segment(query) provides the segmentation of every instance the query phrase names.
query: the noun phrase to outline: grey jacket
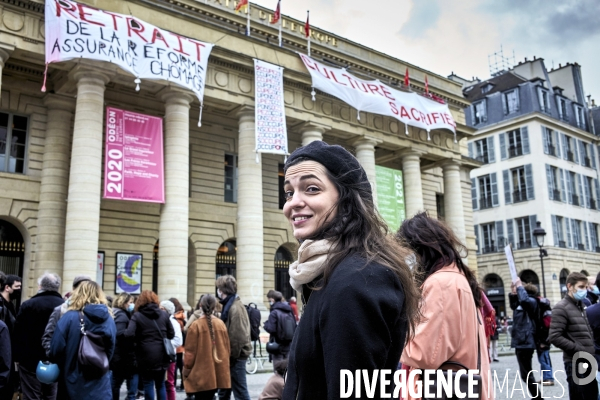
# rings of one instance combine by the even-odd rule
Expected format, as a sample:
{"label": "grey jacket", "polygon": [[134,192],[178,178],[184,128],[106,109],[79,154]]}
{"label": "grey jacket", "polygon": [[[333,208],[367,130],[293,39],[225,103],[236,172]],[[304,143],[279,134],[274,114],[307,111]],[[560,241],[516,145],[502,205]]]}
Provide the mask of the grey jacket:
{"label": "grey jacket", "polygon": [[55,330],[58,322],[67,311],[68,309],[68,302],[64,302],[64,303],[56,307],[53,311],[46,326],[45,331],[42,337],[42,345],[45,352],[48,357],[50,348],[50,347]]}
{"label": "grey jacket", "polygon": [[582,302],[577,301],[568,295],[555,305],[552,311],[552,318],[549,333],[549,341],[554,345],[563,351],[563,361],[571,361],[574,354],[579,351],[585,351],[594,356],[595,350],[592,331],[587,318]]}

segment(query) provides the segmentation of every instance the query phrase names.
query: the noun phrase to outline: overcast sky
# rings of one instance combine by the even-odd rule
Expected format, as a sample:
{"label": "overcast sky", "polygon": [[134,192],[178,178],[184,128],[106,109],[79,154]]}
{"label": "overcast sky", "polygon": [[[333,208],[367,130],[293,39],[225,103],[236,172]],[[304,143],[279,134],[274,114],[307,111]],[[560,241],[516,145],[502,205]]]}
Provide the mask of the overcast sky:
{"label": "overcast sky", "polygon": [[[600,0],[366,0],[282,0],[282,14],[304,21],[309,8],[311,25],[326,30],[444,76],[452,72],[469,79],[474,76],[484,79],[490,78],[488,55],[498,52],[502,44],[505,56],[512,57],[514,51],[517,63],[525,58],[542,57],[548,69],[569,62],[578,62],[582,67],[585,95],[591,94],[600,104]],[[277,0],[252,0],[252,2],[274,10]]]}

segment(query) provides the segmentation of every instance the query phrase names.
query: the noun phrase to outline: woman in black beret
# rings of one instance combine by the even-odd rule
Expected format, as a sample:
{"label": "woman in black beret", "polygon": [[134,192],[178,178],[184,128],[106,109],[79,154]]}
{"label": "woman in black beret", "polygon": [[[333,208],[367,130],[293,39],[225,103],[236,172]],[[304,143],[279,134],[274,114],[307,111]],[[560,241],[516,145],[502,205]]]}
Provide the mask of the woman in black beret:
{"label": "woman in black beret", "polygon": [[[286,201],[283,212],[292,225],[295,238],[301,243],[298,253],[298,260],[290,266],[290,284],[303,296],[304,312],[291,345],[283,399],[340,399],[340,370],[367,370],[371,377],[375,369],[395,371],[407,336],[411,336],[419,317],[419,292],[414,282],[412,273],[405,261],[410,254],[388,234],[387,227],[375,208],[370,184],[364,170],[354,156],[340,146],[331,146],[321,141],[315,141],[294,151],[284,166],[285,178],[284,189]],[[375,392],[376,399],[381,394],[379,380]],[[394,385],[388,385],[386,390],[391,396]],[[362,388],[360,395],[366,398],[365,386],[361,384]]]}

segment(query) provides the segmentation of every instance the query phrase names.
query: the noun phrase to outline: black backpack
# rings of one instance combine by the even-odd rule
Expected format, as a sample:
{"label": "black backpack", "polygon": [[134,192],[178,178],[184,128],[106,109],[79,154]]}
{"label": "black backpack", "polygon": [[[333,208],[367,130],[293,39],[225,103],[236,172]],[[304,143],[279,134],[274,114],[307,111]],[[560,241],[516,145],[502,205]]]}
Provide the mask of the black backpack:
{"label": "black backpack", "polygon": [[280,311],[282,312],[278,312],[277,331],[277,343],[287,344],[291,342],[292,340],[297,326],[295,318],[292,312],[287,313]]}
{"label": "black backpack", "polygon": [[255,341],[259,340],[260,331],[261,315],[260,311],[257,309],[257,305],[254,303],[250,303],[245,306],[248,314],[250,325],[251,330],[250,335],[251,341]]}

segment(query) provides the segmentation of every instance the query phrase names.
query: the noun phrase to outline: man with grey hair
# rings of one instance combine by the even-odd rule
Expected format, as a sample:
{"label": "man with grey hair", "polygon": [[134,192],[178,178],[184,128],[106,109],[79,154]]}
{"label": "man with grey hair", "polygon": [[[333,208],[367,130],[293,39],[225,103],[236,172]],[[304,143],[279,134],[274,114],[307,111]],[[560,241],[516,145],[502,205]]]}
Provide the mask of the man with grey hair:
{"label": "man with grey hair", "polygon": [[46,354],[42,344],[42,337],[51,314],[56,307],[60,307],[64,301],[59,293],[61,280],[58,275],[51,273],[44,273],[38,280],[38,293],[22,304],[16,319],[14,333],[14,361],[19,363],[21,386],[24,398],[33,399],[55,400],[57,393],[57,384],[43,384],[36,378],[36,369],[38,362],[46,359]]}

